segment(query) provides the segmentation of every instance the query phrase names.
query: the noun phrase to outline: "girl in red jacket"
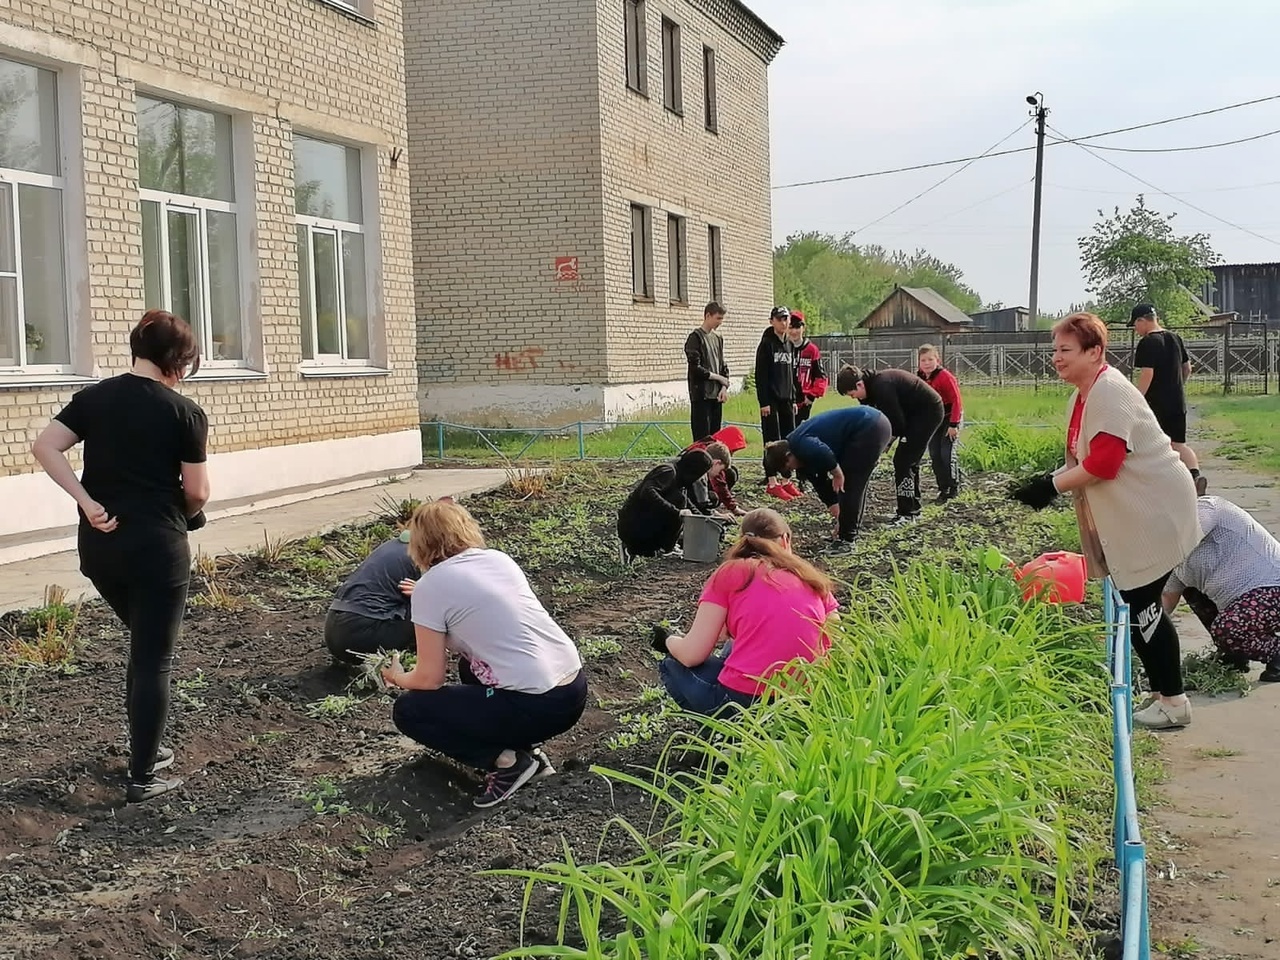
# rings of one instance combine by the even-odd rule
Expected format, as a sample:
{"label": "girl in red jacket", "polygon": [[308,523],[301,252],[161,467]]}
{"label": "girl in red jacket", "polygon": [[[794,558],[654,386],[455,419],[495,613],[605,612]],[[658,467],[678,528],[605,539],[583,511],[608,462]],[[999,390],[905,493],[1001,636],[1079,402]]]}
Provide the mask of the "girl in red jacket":
{"label": "girl in red jacket", "polygon": [[933,470],[939,489],[938,503],[954,498],[958,493],[960,484],[960,472],[955,443],[962,420],[962,401],[959,386],[955,376],[943,367],[938,349],[933,344],[925,344],[918,349],[918,375],[930,385],[941,396],[944,406],[944,418],[928,444]]}

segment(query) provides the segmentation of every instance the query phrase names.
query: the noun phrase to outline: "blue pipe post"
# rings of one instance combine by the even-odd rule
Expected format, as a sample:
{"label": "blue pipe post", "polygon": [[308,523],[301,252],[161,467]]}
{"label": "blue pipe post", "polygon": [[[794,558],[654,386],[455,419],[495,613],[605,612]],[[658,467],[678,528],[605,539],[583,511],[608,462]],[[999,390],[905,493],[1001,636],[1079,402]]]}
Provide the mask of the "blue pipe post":
{"label": "blue pipe post", "polygon": [[437,449],[438,459],[444,460],[445,440],[444,421],[436,421],[437,431]]}
{"label": "blue pipe post", "polygon": [[578,459],[581,461],[586,459],[585,448],[584,423],[580,419],[577,423],[578,453]]}

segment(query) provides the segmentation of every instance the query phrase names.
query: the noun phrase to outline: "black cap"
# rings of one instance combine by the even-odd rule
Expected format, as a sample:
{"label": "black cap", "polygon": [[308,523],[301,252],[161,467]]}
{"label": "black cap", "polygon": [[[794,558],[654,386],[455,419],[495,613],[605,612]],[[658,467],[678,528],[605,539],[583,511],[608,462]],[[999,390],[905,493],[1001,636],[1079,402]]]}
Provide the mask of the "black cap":
{"label": "black cap", "polygon": [[1128,325],[1133,326],[1137,320],[1149,317],[1155,317],[1157,313],[1155,306],[1149,303],[1141,303],[1133,307]]}
{"label": "black cap", "polygon": [[789,320],[791,315],[789,308],[785,306],[780,305],[774,307],[771,312],[770,319],[784,318]]}

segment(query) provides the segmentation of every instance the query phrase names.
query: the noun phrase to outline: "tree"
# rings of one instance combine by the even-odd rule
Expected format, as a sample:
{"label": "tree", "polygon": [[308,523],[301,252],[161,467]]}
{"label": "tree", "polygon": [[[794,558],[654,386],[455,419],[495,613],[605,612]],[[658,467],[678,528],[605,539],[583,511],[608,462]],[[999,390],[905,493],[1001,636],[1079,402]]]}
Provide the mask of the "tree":
{"label": "tree", "polygon": [[982,300],[977,293],[965,284],[959,267],[944,262],[922,250],[891,252],[880,246],[858,246],[849,234],[840,237],[805,231],[788,237],[786,243],[775,250],[774,263],[775,301],[804,310],[812,332],[853,332],[872,310],[887,297],[895,285],[932,288],[967,314],[977,310]]}
{"label": "tree", "polygon": [[1123,213],[1118,206],[1109,218],[1101,209],[1092,233],[1078,240],[1087,290],[1097,303],[1097,313],[1110,322],[1127,322],[1132,305],[1144,301],[1153,303],[1164,321],[1172,325],[1188,323],[1203,316],[1194,294],[1213,276],[1207,268],[1222,260],[1211,247],[1208,234],[1177,235],[1172,224],[1177,214],[1162,214],[1148,207],[1140,194],[1133,209]]}

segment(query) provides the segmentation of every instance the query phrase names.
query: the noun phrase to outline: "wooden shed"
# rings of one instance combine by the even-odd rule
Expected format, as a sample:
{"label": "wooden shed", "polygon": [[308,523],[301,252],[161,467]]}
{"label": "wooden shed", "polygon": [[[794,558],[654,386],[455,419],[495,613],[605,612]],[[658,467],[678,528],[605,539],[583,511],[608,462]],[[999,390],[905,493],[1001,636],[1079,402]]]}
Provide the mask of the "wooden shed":
{"label": "wooden shed", "polygon": [[895,287],[891,294],[865,318],[859,326],[867,329],[872,338],[912,336],[936,337],[973,331],[975,324],[970,317],[931,288]]}

